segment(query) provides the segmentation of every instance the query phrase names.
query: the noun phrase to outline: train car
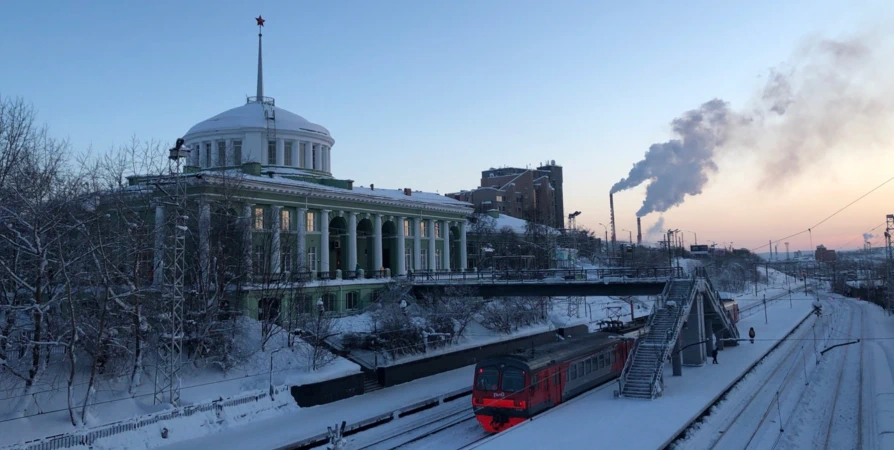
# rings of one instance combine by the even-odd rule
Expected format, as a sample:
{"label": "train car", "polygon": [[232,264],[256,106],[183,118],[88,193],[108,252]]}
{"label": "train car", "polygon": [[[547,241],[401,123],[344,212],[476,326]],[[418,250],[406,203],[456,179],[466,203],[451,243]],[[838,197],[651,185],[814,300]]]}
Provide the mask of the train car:
{"label": "train car", "polygon": [[475,370],[472,399],[473,410],[477,419],[487,432],[495,433],[505,430],[592,388],[618,377],[622,371],[633,341],[611,333],[597,332],[509,355],[490,358],[477,364]]}
{"label": "train car", "polygon": [[725,299],[722,302],[723,306],[730,315],[732,319],[733,324],[737,324],[739,320],[739,308],[737,303],[735,300]]}

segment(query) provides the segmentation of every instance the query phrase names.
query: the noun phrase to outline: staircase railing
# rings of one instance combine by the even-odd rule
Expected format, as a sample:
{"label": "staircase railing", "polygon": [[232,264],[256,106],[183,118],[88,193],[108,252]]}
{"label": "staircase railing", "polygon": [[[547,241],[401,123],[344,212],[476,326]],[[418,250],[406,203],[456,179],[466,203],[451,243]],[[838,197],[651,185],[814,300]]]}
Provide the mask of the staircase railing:
{"label": "staircase railing", "polygon": [[658,365],[653,372],[651,383],[650,381],[652,399],[656,397],[656,393],[661,391],[661,383],[664,365],[673,350],[674,344],[678,338],[682,327],[682,324],[689,312],[691,308],[695,294],[695,279],[694,277],[689,280],[688,294],[686,295],[684,305],[676,305],[676,316],[674,323],[673,331],[670,338],[666,342],[661,356],[656,363]]}
{"label": "staircase railing", "polygon": [[714,287],[707,275],[705,268],[699,268],[695,271],[704,283],[704,291],[713,305],[716,311],[718,311],[724,326],[730,333],[732,337],[737,339],[739,337],[737,328],[733,322],[732,318],[722,303],[721,297],[719,293]]}
{"label": "staircase railing", "polygon": [[636,338],[630,352],[628,352],[624,367],[621,374],[619,378],[619,395],[623,395],[624,388],[627,382],[626,378],[631,366],[632,366],[633,356],[636,352],[639,346],[640,340]]}
{"label": "staircase railing", "polygon": [[[661,293],[652,306],[649,319],[645,326],[645,330],[651,330],[654,321],[658,311],[663,307],[664,301],[669,294],[671,287],[674,282],[674,278],[670,276]],[[627,356],[623,370],[619,377],[619,394],[622,393],[627,381],[626,379],[633,362],[634,357],[639,347],[640,340],[638,338],[633,347]]]}

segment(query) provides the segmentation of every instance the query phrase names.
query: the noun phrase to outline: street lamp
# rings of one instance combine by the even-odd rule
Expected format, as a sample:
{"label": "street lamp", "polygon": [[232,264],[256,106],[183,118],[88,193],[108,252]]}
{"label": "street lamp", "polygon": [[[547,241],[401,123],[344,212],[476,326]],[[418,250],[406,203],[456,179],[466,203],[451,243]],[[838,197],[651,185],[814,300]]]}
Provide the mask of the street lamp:
{"label": "street lamp", "polygon": [[604,228],[605,232],[605,238],[603,242],[603,245],[606,249],[606,254],[607,252],[607,246],[608,240],[607,227],[603,224],[601,223],[597,224],[601,226]]}
{"label": "street lamp", "polygon": [[622,229],[622,231],[627,231],[629,234],[629,243],[632,244],[632,231],[626,229]]}
{"label": "street lamp", "polygon": [[688,231],[685,231],[691,233],[694,235],[694,244],[698,246],[697,235],[695,232],[686,230]]}

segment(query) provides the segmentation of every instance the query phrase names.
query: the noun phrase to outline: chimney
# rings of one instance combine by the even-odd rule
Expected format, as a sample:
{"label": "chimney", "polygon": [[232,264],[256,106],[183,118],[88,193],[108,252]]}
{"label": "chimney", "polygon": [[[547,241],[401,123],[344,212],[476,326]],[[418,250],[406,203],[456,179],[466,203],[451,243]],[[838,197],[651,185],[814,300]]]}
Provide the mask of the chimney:
{"label": "chimney", "polygon": [[613,202],[613,193],[610,193],[610,217],[611,239],[613,249],[616,241],[615,217]]}
{"label": "chimney", "polygon": [[409,188],[404,188],[403,191],[404,195],[409,196],[411,196],[412,192],[413,191]]}
{"label": "chimney", "polygon": [[642,243],[641,221],[641,218],[637,216],[637,245],[641,245]]}
{"label": "chimney", "polygon": [[373,191],[374,191],[374,185],[372,182],[370,185],[370,190]]}

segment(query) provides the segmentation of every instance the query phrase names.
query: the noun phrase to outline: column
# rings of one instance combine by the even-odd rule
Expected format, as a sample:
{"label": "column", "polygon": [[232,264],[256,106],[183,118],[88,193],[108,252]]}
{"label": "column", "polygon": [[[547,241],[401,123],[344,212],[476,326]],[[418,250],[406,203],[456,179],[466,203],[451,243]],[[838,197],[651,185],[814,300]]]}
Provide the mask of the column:
{"label": "column", "polygon": [[460,257],[460,270],[463,271],[467,270],[467,232],[466,221],[464,220],[459,223],[460,231],[460,247],[459,251]]}
{"label": "column", "polygon": [[199,201],[199,257],[201,278],[204,286],[206,286],[209,280],[210,264],[210,228],[211,222],[210,203],[206,198]]}
{"label": "column", "polygon": [[276,166],[284,166],[284,138],[277,138],[276,143]]}
{"label": "column", "polygon": [[421,219],[418,217],[413,218],[413,222],[414,226],[413,231],[414,240],[413,259],[413,271],[415,272],[420,270],[422,265],[421,254]]}
{"label": "column", "polygon": [[352,271],[356,270],[357,262],[357,215],[353,212],[349,212],[348,215],[348,263],[346,269],[348,271]]}
{"label": "column", "polygon": [[[698,293],[695,298],[686,321],[686,327],[681,332],[681,336],[684,341],[684,345],[694,344],[698,342],[704,342],[706,336],[704,328],[704,294]],[[683,364],[687,366],[702,366],[706,361],[706,346],[703,344],[690,346],[683,351]]]}
{"label": "column", "polygon": [[303,143],[305,146],[304,161],[302,167],[308,169],[312,168],[312,151],[313,143],[308,141]]}
{"label": "column", "polygon": [[305,272],[307,268],[306,241],[307,208],[298,208],[297,213],[298,217],[296,218],[297,222],[297,253],[298,257],[297,272]]}
{"label": "column", "polygon": [[382,215],[375,213],[373,222],[374,232],[374,246],[373,271],[381,270],[383,265],[383,254],[382,231]]}
{"label": "column", "polygon": [[442,253],[443,261],[443,267],[444,271],[449,272],[451,268],[450,239],[450,223],[445,220],[441,222],[443,240],[444,244]]}
{"label": "column", "polygon": [[[276,274],[280,273],[280,269],[281,249],[280,245],[281,239],[281,216],[282,206],[271,206],[271,212],[272,218],[271,223],[272,231],[271,229],[270,262],[270,267],[271,273]],[[280,139],[278,142],[282,142]]]}
{"label": "column", "polygon": [[252,225],[252,210],[254,205],[249,203],[243,204],[242,217],[242,230],[243,234],[242,238],[243,242],[243,260],[244,272],[247,276],[247,279],[250,279],[253,272],[252,263],[253,238]]}
{"label": "column", "polygon": [[299,141],[291,141],[291,161],[293,167],[300,167],[299,155],[300,157],[299,150]]}
{"label": "column", "polygon": [[224,165],[235,165],[234,154],[233,139],[226,139],[226,160]]}
{"label": "column", "polygon": [[399,216],[394,219],[396,223],[397,237],[397,245],[396,248],[397,258],[396,272],[392,275],[404,275],[408,272],[405,266],[405,239],[404,224],[405,218]]}
{"label": "column", "polygon": [[153,277],[153,286],[162,286],[164,277],[164,262],[165,240],[165,234],[166,230],[165,223],[166,219],[165,214],[165,206],[162,204],[157,204],[155,210],[154,246],[153,253],[154,258]]}
{"label": "column", "polygon": [[329,214],[330,210],[320,210],[320,231],[321,235],[320,246],[320,272],[324,272],[328,274],[330,269],[329,262],[329,232],[328,228],[329,224]]}
{"label": "column", "polygon": [[427,219],[427,228],[429,233],[428,248],[428,267],[430,271],[434,271],[436,268],[436,239],[434,231],[434,219]]}
{"label": "column", "polygon": [[316,170],[322,170],[322,144],[317,144],[314,149],[314,155],[315,159],[313,168]]}

